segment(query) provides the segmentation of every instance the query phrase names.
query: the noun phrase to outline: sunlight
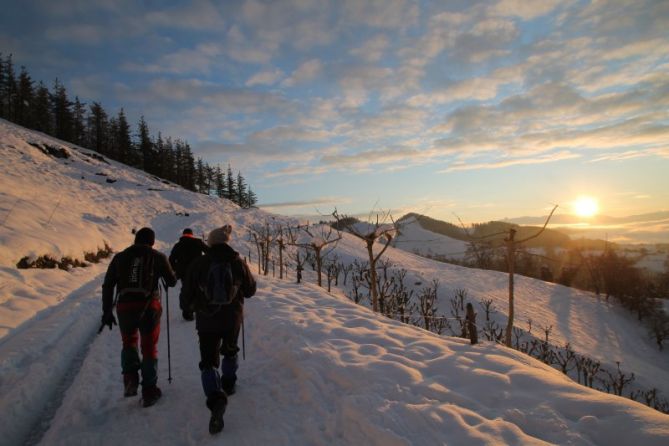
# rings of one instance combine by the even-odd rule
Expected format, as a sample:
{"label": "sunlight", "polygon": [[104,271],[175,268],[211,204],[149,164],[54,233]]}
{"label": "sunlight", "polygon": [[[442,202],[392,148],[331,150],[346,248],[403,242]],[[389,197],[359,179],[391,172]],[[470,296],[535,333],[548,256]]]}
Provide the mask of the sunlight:
{"label": "sunlight", "polygon": [[583,217],[591,217],[597,214],[599,207],[597,202],[595,198],[585,196],[581,196],[576,199],[573,204],[573,210],[576,215]]}

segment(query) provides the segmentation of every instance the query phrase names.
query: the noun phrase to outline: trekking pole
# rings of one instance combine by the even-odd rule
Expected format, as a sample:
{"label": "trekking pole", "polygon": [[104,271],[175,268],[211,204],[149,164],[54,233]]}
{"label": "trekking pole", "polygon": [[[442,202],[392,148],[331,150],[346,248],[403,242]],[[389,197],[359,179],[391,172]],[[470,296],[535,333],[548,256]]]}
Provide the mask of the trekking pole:
{"label": "trekking pole", "polygon": [[244,325],[244,316],[242,312],[242,327],[241,325],[242,331],[242,348],[243,360],[245,360],[245,344]]}
{"label": "trekking pole", "polygon": [[171,360],[170,337],[170,327],[169,304],[169,296],[168,287],[165,281],[163,281],[163,285],[166,293],[166,305],[167,311],[166,309],[167,325],[167,335],[168,357],[168,382],[170,385],[172,381],[171,372]]}

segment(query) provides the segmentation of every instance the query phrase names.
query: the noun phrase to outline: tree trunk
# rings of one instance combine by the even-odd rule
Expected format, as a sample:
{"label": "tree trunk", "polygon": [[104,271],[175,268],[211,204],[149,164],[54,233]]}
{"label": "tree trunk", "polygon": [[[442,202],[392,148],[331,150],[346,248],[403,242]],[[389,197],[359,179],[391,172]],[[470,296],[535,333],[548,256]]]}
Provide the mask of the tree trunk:
{"label": "tree trunk", "polygon": [[514,239],[516,231],[512,228],[509,233],[509,237],[506,241],[507,245],[508,269],[509,273],[509,303],[508,320],[506,330],[506,334],[505,343],[507,347],[511,347],[512,333],[514,318],[514,281],[515,259],[515,243]]}
{"label": "tree trunk", "polygon": [[322,287],[322,266],[321,249],[317,249],[315,250],[316,256],[317,276],[317,282],[319,287]]}
{"label": "tree trunk", "polygon": [[374,312],[378,312],[378,298],[377,281],[376,262],[374,258],[373,251],[373,240],[371,241],[367,240],[367,249],[369,257],[370,271],[370,283],[372,298],[372,308]]}

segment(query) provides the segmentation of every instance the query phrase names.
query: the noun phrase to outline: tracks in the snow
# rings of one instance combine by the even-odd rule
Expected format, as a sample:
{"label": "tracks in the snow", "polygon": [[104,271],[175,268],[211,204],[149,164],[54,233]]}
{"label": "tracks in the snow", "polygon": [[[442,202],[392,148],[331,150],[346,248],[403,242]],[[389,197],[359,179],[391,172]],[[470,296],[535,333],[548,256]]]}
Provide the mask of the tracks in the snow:
{"label": "tracks in the snow", "polygon": [[100,307],[99,293],[101,276],[74,291],[58,305],[44,310],[6,336],[0,344],[0,414],[0,433],[5,444],[36,444],[49,427],[50,422],[61,403],[67,390],[74,380],[87,354],[98,327]]}

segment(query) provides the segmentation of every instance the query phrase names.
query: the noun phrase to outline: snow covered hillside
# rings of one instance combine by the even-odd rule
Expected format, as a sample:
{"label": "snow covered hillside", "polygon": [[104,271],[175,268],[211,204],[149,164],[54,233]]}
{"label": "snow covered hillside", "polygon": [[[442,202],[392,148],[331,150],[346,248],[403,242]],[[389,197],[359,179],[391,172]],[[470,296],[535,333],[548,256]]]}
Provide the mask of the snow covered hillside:
{"label": "snow covered hillside", "polygon": [[[441,336],[385,318],[351,302],[340,289],[329,293],[316,286],[309,267],[302,285],[270,277],[260,277],[258,294],[247,302],[245,329],[246,360],[240,362],[239,392],[230,398],[224,431],[215,438],[207,433],[208,411],[204,404],[197,364],[199,357],[194,324],[182,321],[177,305],[179,286],[169,291],[169,317],[173,383],[168,385],[166,314],[163,321],[159,352],[159,385],[165,394],[156,406],[144,410],[135,398],[123,398],[119,360],[121,344],[117,327],[97,336],[100,314],[100,284],[108,262],[70,270],[16,269],[19,259],[45,255],[80,258],[106,243],[119,251],[132,242],[131,229],[149,225],[157,231],[157,248],[167,253],[185,226],[201,234],[228,222],[234,226],[232,246],[255,262],[255,249],[247,239],[248,228],[271,217],[288,223],[289,219],[255,210],[243,210],[224,200],[188,192],[118,163],[102,161],[81,150],[0,120],[0,433],[2,444],[72,445],[175,444],[343,444],[405,445],[544,444],[602,445],[621,444],[669,445],[669,417],[639,403],[580,386],[558,371],[520,353],[487,341],[473,347],[461,339]],[[669,394],[669,358],[658,353],[632,318],[590,294],[522,277],[517,282],[517,322],[531,318],[536,325],[553,326],[555,343],[570,341],[576,350],[608,363],[619,359],[643,381]],[[471,300],[493,299],[501,317],[506,305],[506,275],[463,268],[432,261],[391,247],[384,256],[408,271],[407,280],[414,284],[439,279],[443,311],[447,311],[447,297],[456,289],[466,289]],[[364,244],[346,234],[335,251],[342,262],[366,259]],[[47,149],[65,148],[70,158],[58,158],[44,153]]]}
{"label": "snow covered hillside", "polygon": [[402,222],[401,231],[397,238],[393,240],[393,246],[402,250],[420,255],[431,257],[438,256],[445,259],[464,260],[468,244],[465,242],[424,229],[416,219],[413,217]]}

